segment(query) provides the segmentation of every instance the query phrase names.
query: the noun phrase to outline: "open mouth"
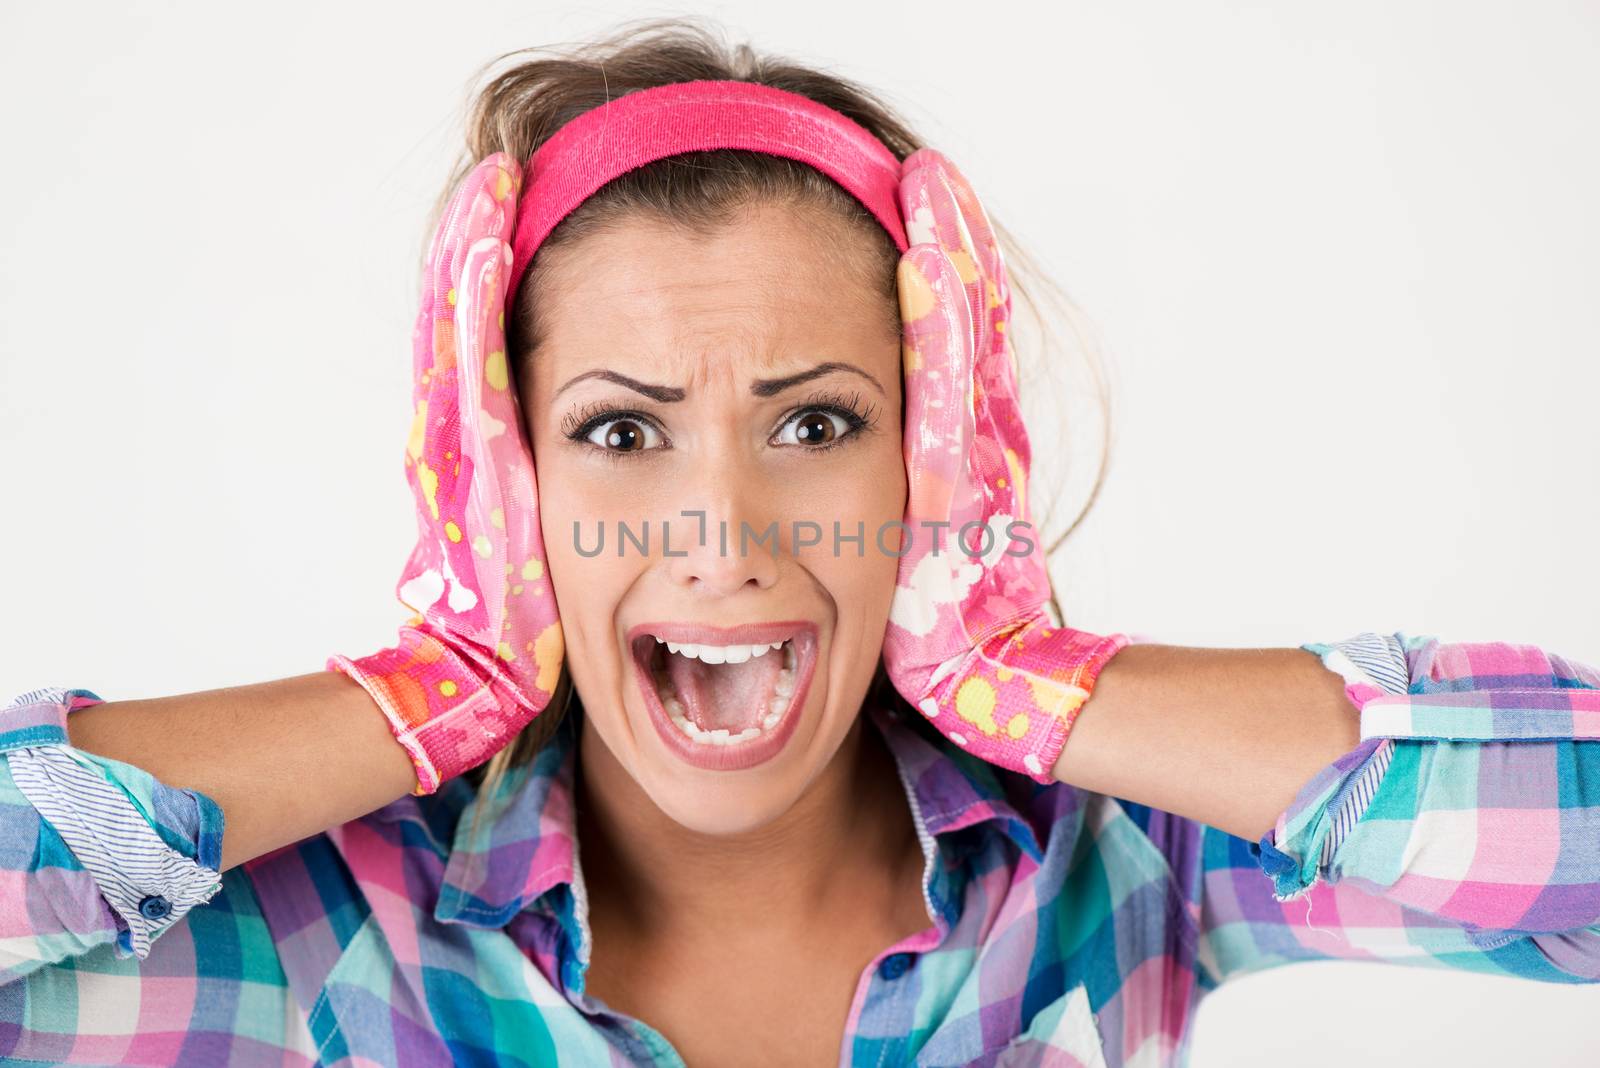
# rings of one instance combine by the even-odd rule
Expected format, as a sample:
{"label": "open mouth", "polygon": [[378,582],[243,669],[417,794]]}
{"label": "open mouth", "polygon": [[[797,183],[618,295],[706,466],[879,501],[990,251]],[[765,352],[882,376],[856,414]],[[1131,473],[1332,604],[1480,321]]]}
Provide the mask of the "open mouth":
{"label": "open mouth", "polygon": [[801,623],[757,624],[724,630],[675,624],[643,624],[633,628],[629,640],[637,676],[646,704],[665,740],[691,763],[717,768],[744,767],[773,756],[794,729],[793,708],[803,706],[815,659],[816,629],[812,623]]}

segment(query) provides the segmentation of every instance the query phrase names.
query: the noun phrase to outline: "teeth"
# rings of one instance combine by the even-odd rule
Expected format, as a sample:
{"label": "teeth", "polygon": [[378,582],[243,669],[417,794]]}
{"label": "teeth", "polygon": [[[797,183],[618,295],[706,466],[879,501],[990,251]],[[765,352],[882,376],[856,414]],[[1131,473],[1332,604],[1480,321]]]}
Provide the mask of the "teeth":
{"label": "teeth", "polygon": [[688,717],[679,713],[672,717],[672,722],[678,725],[677,729],[703,745],[736,745],[762,735],[763,730],[768,731],[778,723],[778,716],[771,716],[759,727],[748,727],[734,735],[724,727],[718,727],[713,731],[701,731]]}
{"label": "teeth", "polygon": [[715,646],[667,641],[657,637],[657,643],[666,645],[668,652],[714,664],[741,663],[774,650],[783,649],[783,662],[775,683],[775,694],[769,703],[769,710],[757,726],[748,727],[736,734],[725,728],[708,731],[702,729],[688,718],[683,704],[672,687],[669,676],[663,671],[656,671],[655,680],[658,696],[669,718],[686,735],[699,744],[726,746],[743,743],[775,728],[788,708],[795,689],[796,656],[793,643],[786,640],[756,645]]}
{"label": "teeth", "polygon": [[733,663],[743,663],[754,657],[759,657],[769,651],[784,648],[787,643],[786,662],[792,664],[792,645],[784,641],[756,644],[715,645],[673,642],[656,637],[657,644],[665,644],[670,653],[712,664]]}

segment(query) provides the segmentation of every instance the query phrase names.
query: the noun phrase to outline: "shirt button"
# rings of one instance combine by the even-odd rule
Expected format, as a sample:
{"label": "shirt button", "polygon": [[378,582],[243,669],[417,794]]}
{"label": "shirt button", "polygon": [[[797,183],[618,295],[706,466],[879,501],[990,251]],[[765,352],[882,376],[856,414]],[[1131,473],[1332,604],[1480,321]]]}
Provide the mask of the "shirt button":
{"label": "shirt button", "polygon": [[908,969],[912,961],[912,954],[901,952],[886,957],[880,964],[878,971],[881,977],[887,980],[895,980],[902,976]]}
{"label": "shirt button", "polygon": [[172,907],[170,903],[163,895],[150,895],[141,899],[138,905],[140,914],[150,920],[161,920],[170,914]]}

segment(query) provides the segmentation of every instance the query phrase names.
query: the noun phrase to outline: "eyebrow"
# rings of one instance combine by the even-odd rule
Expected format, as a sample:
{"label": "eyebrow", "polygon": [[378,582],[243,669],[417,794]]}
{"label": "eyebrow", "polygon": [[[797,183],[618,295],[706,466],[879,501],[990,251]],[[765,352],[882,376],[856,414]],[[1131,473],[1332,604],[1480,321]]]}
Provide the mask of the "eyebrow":
{"label": "eyebrow", "polygon": [[[835,361],[826,361],[802,372],[776,379],[758,379],[751,383],[751,394],[760,397],[773,396],[795,386],[828,374],[841,371],[857,374],[871,382],[881,394],[888,395],[874,376],[859,367]],[[645,383],[609,369],[598,369],[582,373],[569,380],[556,391],[555,397],[577,383],[586,379],[597,378],[623,386],[661,403],[668,403],[683,400],[687,393],[683,388]]]}
{"label": "eyebrow", "polygon": [[751,384],[751,393],[761,398],[775,395],[794,386],[837,371],[842,371],[856,374],[868,380],[882,394],[887,395],[883,387],[874,376],[862,369],[851,364],[832,361],[827,361],[816,365],[810,369],[793,375],[775,379],[758,379]]}
{"label": "eyebrow", "polygon": [[597,378],[616,383],[657,401],[665,403],[682,400],[686,394],[683,388],[648,384],[608,369],[588,371],[575,376],[559,388],[554,396],[558,396],[568,388],[583,380]]}

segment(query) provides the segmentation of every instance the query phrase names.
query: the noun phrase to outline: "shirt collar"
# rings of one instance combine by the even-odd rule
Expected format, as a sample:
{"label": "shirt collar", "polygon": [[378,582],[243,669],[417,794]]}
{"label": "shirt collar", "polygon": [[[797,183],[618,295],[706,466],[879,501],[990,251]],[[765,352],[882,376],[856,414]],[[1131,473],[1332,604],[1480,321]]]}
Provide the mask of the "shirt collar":
{"label": "shirt collar", "polygon": [[[575,706],[534,760],[508,772],[491,798],[479,794],[461,809],[435,912],[438,921],[498,928],[548,894],[560,912],[587,911],[581,879],[577,879],[574,776],[581,711]],[[928,861],[923,884],[942,913],[959,906],[932,883],[958,867],[963,852],[951,836],[962,829],[983,825],[1003,835],[1037,863],[1042,857],[1038,830],[1024,816],[1028,799],[1043,788],[1024,776],[1006,773],[954,746],[925,721],[871,705],[867,714],[893,754]],[[489,806],[474,834],[472,826],[478,807]]]}

